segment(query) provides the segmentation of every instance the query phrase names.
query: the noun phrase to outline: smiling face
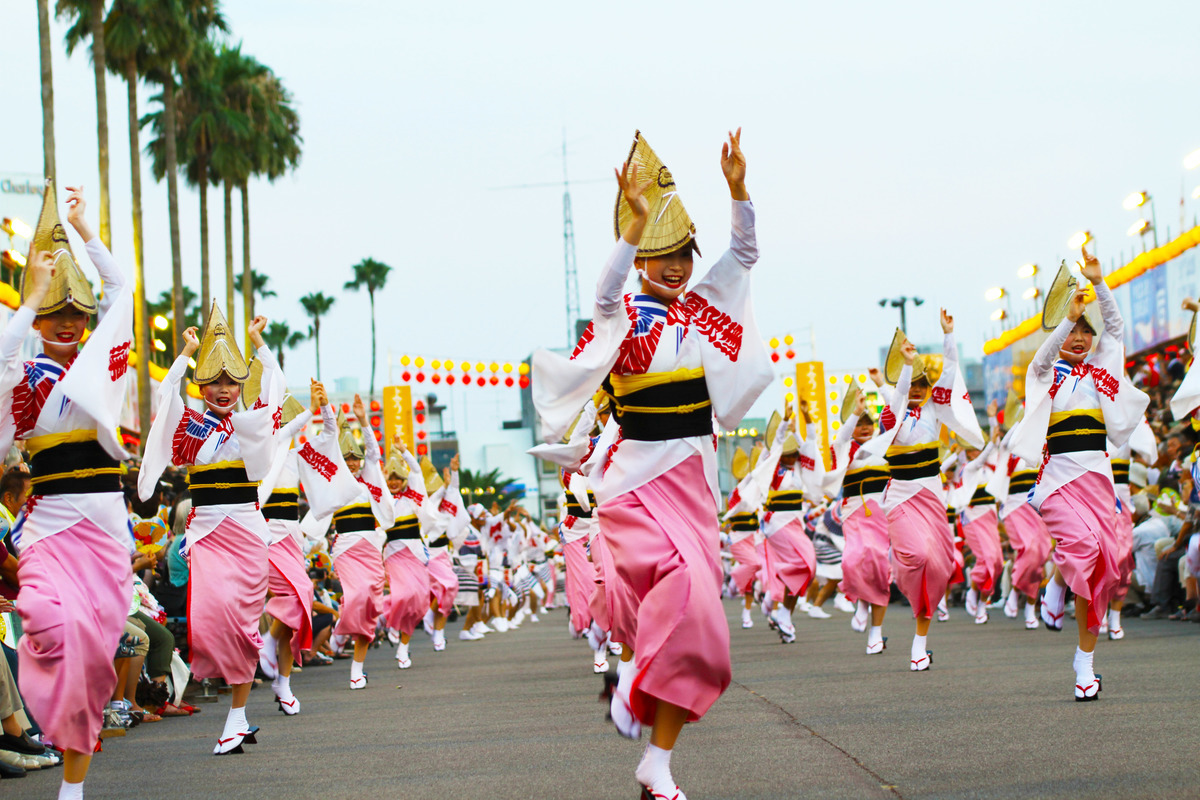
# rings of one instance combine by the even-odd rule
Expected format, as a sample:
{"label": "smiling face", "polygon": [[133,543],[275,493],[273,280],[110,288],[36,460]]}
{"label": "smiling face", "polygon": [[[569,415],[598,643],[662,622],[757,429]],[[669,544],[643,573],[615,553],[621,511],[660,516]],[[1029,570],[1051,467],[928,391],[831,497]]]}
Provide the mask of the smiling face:
{"label": "smiling face", "polygon": [[921,405],[929,392],[929,384],[924,378],[916,380],[911,384],[908,396],[908,404],[910,408],[915,408]]}
{"label": "smiling face", "polygon": [[222,372],[217,379],[200,387],[201,394],[208,408],[219,417],[223,417],[232,412],[240,396],[241,390],[241,385],[226,373]]}
{"label": "smiling face", "polygon": [[52,313],[36,316],[34,327],[42,338],[45,353],[57,362],[64,363],[75,355],[79,343],[82,339],[90,315],[76,306],[70,304]]}
{"label": "smiling face", "polygon": [[344,456],[344,461],[347,467],[353,476],[357,478],[360,474],[363,464],[363,460],[352,456]]}
{"label": "smiling face", "polygon": [[676,299],[686,288],[693,272],[693,249],[690,244],[679,250],[662,256],[642,258],[636,264],[644,273],[642,284],[642,292],[650,295],[664,302],[669,303]]}
{"label": "smiling face", "polygon": [[864,444],[871,439],[874,433],[874,424],[870,416],[864,414],[859,420],[855,427],[851,438],[860,445]]}
{"label": "smiling face", "polygon": [[1060,357],[1073,365],[1082,363],[1090,352],[1094,338],[1094,333],[1088,323],[1081,318],[1075,325],[1060,351]]}
{"label": "smiling face", "polygon": [[393,496],[397,496],[405,491],[407,484],[407,479],[398,476],[394,473],[388,476],[387,483],[389,491]]}

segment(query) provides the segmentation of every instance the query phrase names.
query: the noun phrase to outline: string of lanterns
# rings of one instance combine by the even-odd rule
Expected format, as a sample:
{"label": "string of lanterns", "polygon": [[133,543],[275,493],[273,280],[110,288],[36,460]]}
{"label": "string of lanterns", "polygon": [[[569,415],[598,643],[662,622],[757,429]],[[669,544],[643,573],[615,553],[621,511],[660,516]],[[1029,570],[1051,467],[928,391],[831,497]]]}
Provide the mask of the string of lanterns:
{"label": "string of lanterns", "polygon": [[427,380],[434,385],[440,384],[484,387],[525,388],[529,386],[529,367],[527,363],[469,361],[456,359],[427,359],[422,356],[402,355],[399,360],[402,370],[399,377],[403,383],[423,383]]}

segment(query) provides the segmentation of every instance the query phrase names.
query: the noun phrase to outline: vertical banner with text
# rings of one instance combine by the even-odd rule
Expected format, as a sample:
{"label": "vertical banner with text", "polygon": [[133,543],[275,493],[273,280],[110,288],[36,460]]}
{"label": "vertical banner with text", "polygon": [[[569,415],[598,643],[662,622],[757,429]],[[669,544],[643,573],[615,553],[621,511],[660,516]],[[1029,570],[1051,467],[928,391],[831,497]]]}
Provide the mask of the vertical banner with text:
{"label": "vertical banner with text", "polygon": [[384,386],[383,391],[384,439],[381,449],[386,462],[395,435],[401,436],[409,452],[415,454],[415,447],[411,387],[406,384],[396,386]]}
{"label": "vertical banner with text", "polygon": [[830,469],[829,430],[826,398],[827,394],[823,362],[811,361],[796,364],[796,388],[797,406],[793,411],[799,421],[799,400],[807,401],[809,415],[818,428],[819,439],[818,448],[825,463],[826,469]]}

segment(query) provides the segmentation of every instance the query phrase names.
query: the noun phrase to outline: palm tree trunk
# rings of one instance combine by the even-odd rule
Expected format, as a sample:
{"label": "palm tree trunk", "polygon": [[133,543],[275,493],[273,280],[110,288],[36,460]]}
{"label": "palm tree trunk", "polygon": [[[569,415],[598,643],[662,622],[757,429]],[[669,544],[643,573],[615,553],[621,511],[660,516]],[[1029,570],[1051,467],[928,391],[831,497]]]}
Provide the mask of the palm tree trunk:
{"label": "palm tree trunk", "polygon": [[199,181],[200,235],[201,298],[200,315],[202,329],[207,320],[210,304],[209,242],[208,225],[207,190],[208,177],[206,162],[202,156],[199,161]]}
{"label": "palm tree trunk", "polygon": [[320,319],[319,315],[314,315],[313,331],[315,344],[316,356],[316,364],[317,380],[321,382],[320,351],[320,342],[319,337]]}
{"label": "palm tree trunk", "polygon": [[165,168],[168,187],[169,221],[172,256],[172,272],[173,282],[172,295],[174,358],[181,352],[183,345],[182,335],[185,325],[185,309],[183,297],[183,282],[180,243],[177,174],[177,160],[175,87],[173,74],[168,74],[163,84],[163,103],[166,122],[164,127],[165,143]]}
{"label": "palm tree trunk", "polygon": [[224,224],[225,246],[226,298],[226,311],[227,319],[234,319],[234,303],[235,299],[234,284],[234,263],[232,235],[232,193],[233,189],[231,181],[227,179],[224,182]]}
{"label": "palm tree trunk", "polygon": [[92,52],[95,75],[97,110],[97,126],[100,186],[99,191],[99,236],[105,246],[112,250],[111,238],[109,182],[109,157],[106,82],[106,51],[103,27],[104,8],[105,4],[104,0],[90,0],[90,30],[92,42]]}
{"label": "palm tree trunk", "polygon": [[374,386],[376,363],[376,331],[375,316],[374,295],[373,291],[368,287],[371,321],[371,341],[372,345],[371,356],[370,384],[369,393],[369,400],[374,400]]}
{"label": "palm tree trunk", "polygon": [[137,86],[138,76],[134,60],[130,59],[126,65],[125,72],[128,88],[128,113],[129,143],[131,159],[131,183],[134,261],[135,267],[135,301],[134,322],[135,348],[138,355],[137,364],[138,415],[139,424],[140,451],[144,452],[151,416],[151,405],[149,367],[151,352],[146,303],[143,255],[140,156],[139,133],[137,106]]}
{"label": "palm tree trunk", "polygon": [[54,180],[56,176],[55,137],[54,132],[54,105],[52,63],[52,54],[50,41],[49,0],[38,0],[38,17],[43,129],[44,177]]}
{"label": "palm tree trunk", "polygon": [[[243,261],[242,288],[245,326],[247,329],[254,316],[253,278],[250,257],[250,226],[248,192],[248,181],[243,180],[240,187],[242,206],[243,248]],[[247,349],[250,346],[247,340]]]}

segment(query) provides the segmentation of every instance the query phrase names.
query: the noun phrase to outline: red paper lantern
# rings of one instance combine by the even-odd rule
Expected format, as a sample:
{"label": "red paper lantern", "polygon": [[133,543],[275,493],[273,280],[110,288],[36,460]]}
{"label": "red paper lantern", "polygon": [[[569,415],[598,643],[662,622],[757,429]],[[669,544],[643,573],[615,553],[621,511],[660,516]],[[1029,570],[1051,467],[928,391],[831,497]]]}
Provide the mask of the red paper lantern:
{"label": "red paper lantern", "polygon": [[423,400],[418,399],[414,405],[414,411],[424,411],[425,407],[425,404]]}
{"label": "red paper lantern", "polygon": [[494,386],[498,385],[499,381],[498,377],[493,375],[489,380],[490,384]]}
{"label": "red paper lantern", "polygon": [[377,430],[373,432],[377,441],[377,442],[382,440],[382,432]]}
{"label": "red paper lantern", "polygon": [[794,350],[789,349],[786,353],[786,358],[790,360],[795,358],[795,354]]}
{"label": "red paper lantern", "polygon": [[351,410],[351,407],[349,403],[342,403],[342,410],[344,414],[350,414]]}
{"label": "red paper lantern", "polygon": [[486,384],[486,380],[483,376],[479,376],[477,379],[477,385],[481,387],[485,386]]}
{"label": "red paper lantern", "polygon": [[404,382],[410,382],[412,378],[412,374],[406,370],[401,375],[401,377]]}
{"label": "red paper lantern", "polygon": [[373,412],[379,412],[381,409],[380,402],[373,400],[370,403],[370,410]]}
{"label": "red paper lantern", "polygon": [[441,382],[441,378],[440,374],[435,373],[431,375],[431,380],[434,384],[438,384]]}
{"label": "red paper lantern", "polygon": [[423,441],[426,437],[426,431],[422,430],[421,430],[417,432],[417,438]]}
{"label": "red paper lantern", "polygon": [[504,380],[506,387],[510,388],[514,385],[514,381],[512,377],[506,377]]}
{"label": "red paper lantern", "polygon": [[770,355],[771,361],[777,363],[780,359],[780,355],[776,352],[772,352]]}
{"label": "red paper lantern", "polygon": [[417,372],[415,377],[418,383],[424,382],[425,377],[424,372]]}
{"label": "red paper lantern", "polygon": [[417,444],[417,456],[424,456],[428,454],[428,445],[423,443]]}
{"label": "red paper lantern", "polygon": [[456,381],[456,377],[452,374],[448,374],[446,377],[446,381],[448,385],[453,385]]}
{"label": "red paper lantern", "polygon": [[523,389],[529,387],[529,378],[526,376],[520,376],[519,381],[519,386]]}
{"label": "red paper lantern", "polygon": [[425,424],[425,415],[420,412],[415,414],[416,423],[421,424]]}

